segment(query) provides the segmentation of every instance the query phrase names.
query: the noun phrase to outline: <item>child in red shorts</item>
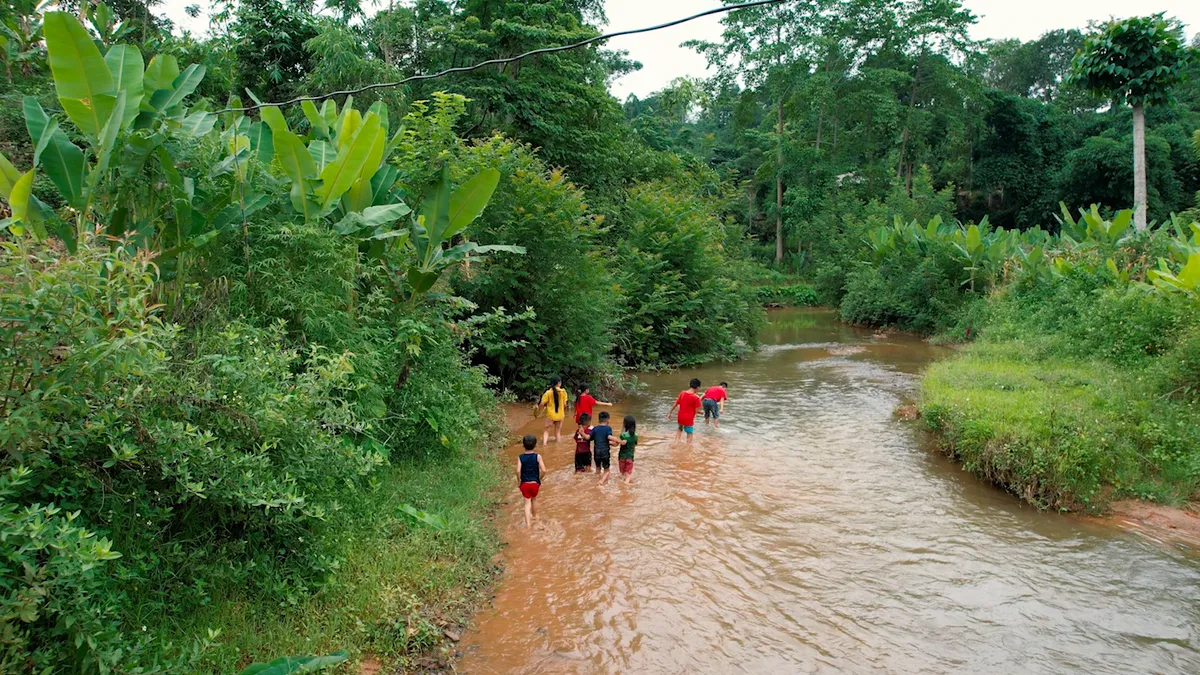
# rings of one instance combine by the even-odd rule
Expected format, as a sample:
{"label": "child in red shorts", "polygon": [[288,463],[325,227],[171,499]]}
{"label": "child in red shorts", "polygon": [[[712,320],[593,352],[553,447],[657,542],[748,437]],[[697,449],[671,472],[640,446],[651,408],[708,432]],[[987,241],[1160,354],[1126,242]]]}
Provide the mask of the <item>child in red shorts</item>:
{"label": "child in red shorts", "polygon": [[624,429],[619,438],[621,446],[618,455],[619,471],[625,483],[631,483],[634,467],[634,456],[638,438],[636,432],[636,419],[631,415],[624,417]]}
{"label": "child in red shorts", "polygon": [[530,434],[524,436],[522,441],[525,452],[519,455],[516,468],[519,481],[519,489],[524,499],[524,515],[526,526],[530,528],[536,515],[535,502],[539,492],[542,478],[545,472],[545,466],[540,454],[534,451],[537,445],[537,437]]}

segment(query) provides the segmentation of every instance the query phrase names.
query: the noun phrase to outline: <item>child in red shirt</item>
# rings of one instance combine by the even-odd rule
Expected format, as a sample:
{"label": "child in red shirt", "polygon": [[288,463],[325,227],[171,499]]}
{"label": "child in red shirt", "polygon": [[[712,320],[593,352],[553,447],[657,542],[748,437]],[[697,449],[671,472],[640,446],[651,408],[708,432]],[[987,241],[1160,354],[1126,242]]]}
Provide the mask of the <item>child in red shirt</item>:
{"label": "child in red shirt", "polygon": [[701,399],[698,393],[702,382],[697,378],[693,378],[689,384],[690,388],[681,392],[668,414],[668,422],[677,407],[679,411],[677,419],[678,426],[675,438],[677,443],[680,439],[682,433],[686,432],[688,445],[693,442],[694,422],[697,411],[702,407]]}
{"label": "child in red shirt", "polygon": [[574,405],[576,412],[576,418],[577,424],[582,415],[586,414],[590,416],[593,412],[596,405],[603,406],[612,406],[612,403],[599,400],[590,395],[590,386],[585,384],[578,389],[577,396]]}
{"label": "child in red shirt", "polygon": [[729,385],[725,382],[721,382],[718,386],[710,387],[704,394],[702,398],[702,402],[706,426],[708,425],[711,418],[715,427],[719,429],[719,420],[720,416],[723,412],[727,398],[726,387]]}

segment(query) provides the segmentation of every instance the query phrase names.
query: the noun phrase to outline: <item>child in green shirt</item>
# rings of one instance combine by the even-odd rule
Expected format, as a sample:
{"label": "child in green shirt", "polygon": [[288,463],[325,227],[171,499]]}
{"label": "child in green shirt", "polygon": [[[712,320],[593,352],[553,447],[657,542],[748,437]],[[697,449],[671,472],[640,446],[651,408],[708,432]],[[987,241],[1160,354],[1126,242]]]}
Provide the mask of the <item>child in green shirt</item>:
{"label": "child in green shirt", "polygon": [[618,455],[619,471],[625,483],[630,483],[633,475],[635,450],[638,442],[638,437],[636,433],[636,419],[631,415],[627,415],[624,419],[624,429],[619,438],[621,446]]}

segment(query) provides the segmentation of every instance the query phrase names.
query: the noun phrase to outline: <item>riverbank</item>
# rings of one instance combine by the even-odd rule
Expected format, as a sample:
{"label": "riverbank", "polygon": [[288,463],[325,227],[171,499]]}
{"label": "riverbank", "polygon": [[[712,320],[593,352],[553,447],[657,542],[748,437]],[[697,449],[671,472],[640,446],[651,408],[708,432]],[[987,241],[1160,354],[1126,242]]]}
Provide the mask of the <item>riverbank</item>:
{"label": "riverbank", "polygon": [[934,432],[943,450],[980,478],[991,481],[1040,508],[1100,514],[1108,511],[1116,500],[1140,500],[1177,508],[1195,500],[1200,482],[1196,450],[1200,437],[1200,417],[1191,405],[1163,395],[1149,366],[1119,366],[1108,360],[1055,357],[1022,340],[984,341],[970,345],[930,367],[922,384],[920,408],[925,425]]}
{"label": "riverbank", "polygon": [[[249,596],[237,588],[214,588],[207,610],[192,615],[185,624],[172,626],[172,634],[190,636],[218,630],[219,635],[205,651],[197,672],[228,674],[237,672],[251,662],[265,662],[287,654],[322,654],[344,649],[352,656],[345,672],[428,672],[448,669],[459,637],[470,616],[483,604],[500,571],[495,558],[501,545],[494,519],[504,473],[496,455],[509,439],[502,434],[471,450],[400,462],[383,470],[367,497],[353,507],[364,512],[363,517],[345,520],[363,524],[359,529],[342,533],[350,543],[347,556],[327,586],[316,595],[286,605]],[[403,510],[407,504],[435,517],[424,523]],[[500,410],[487,418],[503,424]]]}

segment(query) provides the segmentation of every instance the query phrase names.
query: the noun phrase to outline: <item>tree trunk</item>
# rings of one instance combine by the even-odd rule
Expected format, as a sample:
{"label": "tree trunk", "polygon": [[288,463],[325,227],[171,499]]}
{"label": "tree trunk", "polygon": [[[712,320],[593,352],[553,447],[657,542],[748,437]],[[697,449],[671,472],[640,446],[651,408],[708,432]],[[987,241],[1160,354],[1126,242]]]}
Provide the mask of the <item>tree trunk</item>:
{"label": "tree trunk", "polygon": [[820,156],[821,145],[822,141],[825,105],[823,101],[819,109],[817,129],[816,132],[815,146],[818,156]]}
{"label": "tree trunk", "polygon": [[916,67],[910,94],[910,102],[903,130],[897,174],[898,179],[903,177],[905,167],[907,150],[910,137],[910,126],[914,109],[916,105],[918,90],[918,85],[921,74],[925,52],[925,46],[923,42],[921,53],[917,61]]}
{"label": "tree trunk", "polygon": [[784,247],[782,213],[783,199],[782,165],[783,161],[782,143],[783,123],[782,96],[777,97],[777,163],[776,170],[777,178],[776,182],[777,202],[776,235],[776,264],[782,264],[784,257]]}
{"label": "tree trunk", "polygon": [[1133,132],[1134,154],[1134,180],[1135,228],[1138,232],[1147,229],[1147,184],[1145,154],[1145,125],[1144,108],[1142,104],[1133,105],[1133,116],[1134,128]]}
{"label": "tree trunk", "polygon": [[747,219],[747,230],[752,231],[756,217],[755,200],[755,187],[752,180],[747,182],[747,198],[748,202]]}

